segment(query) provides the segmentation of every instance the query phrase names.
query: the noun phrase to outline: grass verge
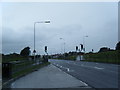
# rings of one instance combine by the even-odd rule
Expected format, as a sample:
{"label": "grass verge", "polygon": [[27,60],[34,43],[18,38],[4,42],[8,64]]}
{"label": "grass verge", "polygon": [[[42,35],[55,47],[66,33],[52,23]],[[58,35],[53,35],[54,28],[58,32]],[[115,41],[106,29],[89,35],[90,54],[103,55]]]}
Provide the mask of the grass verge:
{"label": "grass verge", "polygon": [[106,52],[92,53],[85,54],[84,56],[85,60],[83,61],[93,62],[97,62],[106,63],[119,64],[120,64],[120,57],[119,53],[120,55],[120,51],[108,51]]}
{"label": "grass verge", "polygon": [[27,74],[33,71],[41,68],[50,64],[50,62],[46,62],[48,63],[39,64],[41,65],[36,65],[34,66],[23,70],[15,73],[12,75],[12,78],[14,78],[22,76]]}

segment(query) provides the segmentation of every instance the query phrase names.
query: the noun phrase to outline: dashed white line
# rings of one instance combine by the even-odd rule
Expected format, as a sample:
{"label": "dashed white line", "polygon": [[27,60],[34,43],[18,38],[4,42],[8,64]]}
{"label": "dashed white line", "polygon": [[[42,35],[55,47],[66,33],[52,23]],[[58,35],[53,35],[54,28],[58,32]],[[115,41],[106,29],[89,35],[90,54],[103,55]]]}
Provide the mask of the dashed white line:
{"label": "dashed white line", "polygon": [[68,67],[67,69],[68,73],[70,71]]}
{"label": "dashed white line", "polygon": [[105,68],[94,67],[96,69],[103,69]]}
{"label": "dashed white line", "polygon": [[79,66],[92,68],[97,69],[101,69],[101,70],[105,68],[98,67],[94,66],[96,67],[91,66],[87,66],[83,64],[79,65],[78,65],[74,63],[75,65]]}
{"label": "dashed white line", "polygon": [[61,66],[62,65],[56,64],[54,62],[54,66],[55,65],[66,70],[68,72],[73,72],[75,70],[70,70],[70,68]]}
{"label": "dashed white line", "polygon": [[61,66],[60,66],[61,68],[63,67]]}
{"label": "dashed white line", "polygon": [[16,83],[12,83],[11,86],[11,88],[14,88],[14,84]]}
{"label": "dashed white line", "polygon": [[94,67],[96,69],[103,69],[105,68]]}

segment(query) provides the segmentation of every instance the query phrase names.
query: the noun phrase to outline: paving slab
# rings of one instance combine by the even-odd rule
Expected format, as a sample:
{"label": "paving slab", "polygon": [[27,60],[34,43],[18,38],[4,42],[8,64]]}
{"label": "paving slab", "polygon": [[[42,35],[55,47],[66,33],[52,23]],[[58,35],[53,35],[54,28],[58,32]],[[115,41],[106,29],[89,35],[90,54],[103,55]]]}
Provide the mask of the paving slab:
{"label": "paving slab", "polygon": [[55,66],[51,64],[47,66],[40,69],[25,76],[20,78],[12,83],[11,86],[11,88],[73,88],[77,87],[75,88],[82,87],[87,87],[89,86],[85,83],[81,81],[66,73],[61,70]]}

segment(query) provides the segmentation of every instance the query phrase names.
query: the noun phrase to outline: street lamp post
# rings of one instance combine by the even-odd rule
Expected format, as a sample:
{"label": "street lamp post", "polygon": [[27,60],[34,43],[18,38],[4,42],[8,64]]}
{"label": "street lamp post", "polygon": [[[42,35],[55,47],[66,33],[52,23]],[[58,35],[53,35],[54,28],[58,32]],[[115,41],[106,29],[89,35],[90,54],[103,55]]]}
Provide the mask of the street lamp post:
{"label": "street lamp post", "polygon": [[[63,45],[64,43],[64,49],[63,47],[64,51],[63,54],[64,52],[64,60],[65,58],[65,42],[64,38],[61,38],[59,39],[64,41]],[[62,48],[61,47],[61,49],[62,49]]]}
{"label": "street lamp post", "polygon": [[64,54],[65,52],[65,40],[62,38],[59,39],[64,41]]}
{"label": "street lamp post", "polygon": [[38,23],[50,23],[50,21],[41,21],[39,22],[34,22],[34,51],[33,49],[34,57],[34,62],[35,60],[35,52],[36,54],[35,45],[35,40],[36,42],[35,33],[35,25]]}
{"label": "street lamp post", "polygon": [[85,52],[85,37],[89,37],[87,35],[85,36],[83,36],[83,40],[84,50],[84,54]]}
{"label": "street lamp post", "polygon": [[65,41],[64,43],[64,55],[65,53]]}

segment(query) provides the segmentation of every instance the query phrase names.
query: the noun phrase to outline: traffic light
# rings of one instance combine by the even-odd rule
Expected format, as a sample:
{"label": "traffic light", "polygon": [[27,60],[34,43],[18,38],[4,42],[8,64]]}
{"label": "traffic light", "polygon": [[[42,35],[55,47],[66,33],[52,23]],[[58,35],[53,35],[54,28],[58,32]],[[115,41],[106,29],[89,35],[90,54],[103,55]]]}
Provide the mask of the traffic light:
{"label": "traffic light", "polygon": [[76,46],[76,52],[78,50],[78,46]]}
{"label": "traffic light", "polygon": [[81,50],[83,50],[83,44],[79,44],[81,45]]}
{"label": "traffic light", "polygon": [[94,51],[92,48],[92,53]]}
{"label": "traffic light", "polygon": [[45,46],[45,51],[47,54],[47,46]]}

